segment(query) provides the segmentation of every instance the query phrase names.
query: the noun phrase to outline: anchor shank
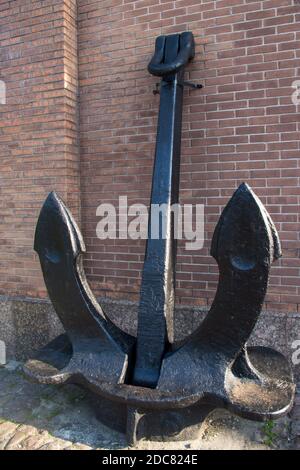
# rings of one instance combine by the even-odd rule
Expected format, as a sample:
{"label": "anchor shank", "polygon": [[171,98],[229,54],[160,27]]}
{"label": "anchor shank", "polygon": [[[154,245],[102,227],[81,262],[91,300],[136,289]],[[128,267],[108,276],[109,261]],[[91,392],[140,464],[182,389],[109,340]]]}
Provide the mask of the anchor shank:
{"label": "anchor shank", "polygon": [[[183,69],[174,74],[163,77],[161,84],[160,103],[155,160],[152,183],[151,206],[148,229],[148,237],[142,279],[140,303],[139,307],[136,361],[133,380],[135,384],[150,387],[155,387],[158,381],[162,359],[168,344],[173,338],[173,324],[175,273],[176,243],[174,236],[174,215],[170,206],[178,202],[182,119],[183,91],[182,81]],[[173,61],[178,53],[179,43],[179,34],[167,38],[165,54],[165,61]],[[158,205],[162,205],[160,218],[154,216]]]}

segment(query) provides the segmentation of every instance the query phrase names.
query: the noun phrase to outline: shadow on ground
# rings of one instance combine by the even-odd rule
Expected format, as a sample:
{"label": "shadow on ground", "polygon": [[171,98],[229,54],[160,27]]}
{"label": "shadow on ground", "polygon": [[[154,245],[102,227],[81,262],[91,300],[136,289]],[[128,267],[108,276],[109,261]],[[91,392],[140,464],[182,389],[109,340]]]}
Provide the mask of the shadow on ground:
{"label": "shadow on ground", "polygon": [[[127,444],[124,435],[115,432],[96,420],[90,401],[90,395],[80,388],[72,385],[57,386],[33,384],[24,379],[21,366],[17,363],[11,362],[4,368],[0,368],[0,450],[7,449],[45,449],[50,450],[59,449],[127,449]],[[167,449],[201,449],[205,450],[214,449],[254,449],[286,448],[291,447],[290,436],[291,421],[288,417],[280,420],[275,424],[269,423],[265,424],[253,422],[236,417],[223,410],[216,410],[205,419],[198,440],[177,442],[160,442],[140,441],[136,449]]]}

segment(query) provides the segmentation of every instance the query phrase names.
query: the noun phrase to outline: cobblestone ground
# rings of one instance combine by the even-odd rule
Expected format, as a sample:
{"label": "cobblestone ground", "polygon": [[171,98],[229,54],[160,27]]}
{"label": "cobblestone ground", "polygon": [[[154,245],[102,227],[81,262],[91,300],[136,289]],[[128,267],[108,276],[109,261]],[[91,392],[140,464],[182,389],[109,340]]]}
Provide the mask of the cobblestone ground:
{"label": "cobblestone ground", "polygon": [[[84,391],[77,387],[69,385],[60,387],[32,384],[26,381],[23,376],[21,365],[12,361],[5,367],[0,368],[0,450],[78,450],[101,449],[128,449],[124,436],[111,430],[97,421],[94,415]],[[198,440],[181,442],[159,442],[141,441],[136,448],[141,449],[164,449],[168,450],[177,449],[245,449],[300,448],[300,394],[298,394],[296,406],[290,416],[280,420],[275,423],[271,422],[264,424],[252,422],[234,417],[228,412],[217,410],[207,418],[203,425],[201,435]]]}

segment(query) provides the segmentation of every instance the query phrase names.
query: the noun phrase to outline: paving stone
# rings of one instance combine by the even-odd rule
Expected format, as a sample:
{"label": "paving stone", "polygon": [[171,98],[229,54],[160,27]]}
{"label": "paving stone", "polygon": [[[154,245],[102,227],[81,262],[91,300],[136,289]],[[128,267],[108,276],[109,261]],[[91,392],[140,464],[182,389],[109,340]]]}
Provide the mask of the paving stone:
{"label": "paving stone", "polygon": [[9,422],[10,421],[6,421],[0,424],[0,439],[6,436],[11,434],[12,435],[16,430],[18,426],[17,424]]}
{"label": "paving stone", "polygon": [[25,427],[22,429],[18,429],[8,442],[5,447],[5,450],[13,450],[19,448],[20,448],[20,443],[24,440],[30,435],[32,431],[32,427]]}
{"label": "paving stone", "polygon": [[6,422],[1,425],[0,430],[0,450],[4,450],[7,444],[13,436],[16,431],[17,431],[18,425],[14,423],[8,422]]}
{"label": "paving stone", "polygon": [[43,446],[49,443],[53,438],[54,437],[50,436],[48,432],[44,431],[43,431],[28,437],[21,443],[21,449],[24,450],[38,450]]}

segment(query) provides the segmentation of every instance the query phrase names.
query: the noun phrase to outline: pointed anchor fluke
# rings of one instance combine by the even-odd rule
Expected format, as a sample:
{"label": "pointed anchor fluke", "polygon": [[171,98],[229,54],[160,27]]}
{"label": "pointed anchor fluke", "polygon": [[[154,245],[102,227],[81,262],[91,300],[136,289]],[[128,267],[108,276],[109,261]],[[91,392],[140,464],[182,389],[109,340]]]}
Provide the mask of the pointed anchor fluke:
{"label": "pointed anchor fluke", "polygon": [[110,382],[123,383],[125,379],[128,367],[128,358],[135,340],[119,330],[106,316],[90,290],[84,272],[82,261],[82,255],[85,251],[85,246],[80,232],[71,214],[56,193],[51,192],[46,200],[40,213],[36,229],[34,247],[39,256],[45,282],[50,299],[67,334],[70,343],[69,360],[62,370],[54,370],[52,366],[48,368],[37,359],[26,364],[26,371],[33,377],[43,375],[43,381],[47,378],[48,369],[50,382],[69,380],[72,375],[83,376]]}
{"label": "pointed anchor fluke", "polygon": [[[267,288],[271,263],[281,255],[279,238],[271,218],[261,202],[247,184],[241,184],[223,211],[214,233],[211,251],[219,266],[219,282],[216,295],[210,311],[200,326],[185,342],[180,348],[164,359],[159,382],[158,388],[167,392],[183,390],[185,394],[196,395],[201,399],[208,395],[212,401],[222,400],[227,407],[244,416],[256,418],[283,414],[291,406],[295,390],[289,364],[283,356],[269,349],[252,349],[247,352],[247,342],[255,326],[261,311]],[[270,365],[274,366],[274,356],[280,366],[281,373],[277,376]],[[251,392],[255,393],[255,399],[250,400]]]}

